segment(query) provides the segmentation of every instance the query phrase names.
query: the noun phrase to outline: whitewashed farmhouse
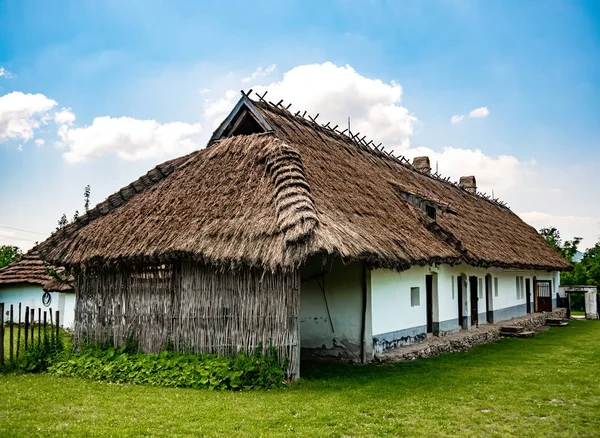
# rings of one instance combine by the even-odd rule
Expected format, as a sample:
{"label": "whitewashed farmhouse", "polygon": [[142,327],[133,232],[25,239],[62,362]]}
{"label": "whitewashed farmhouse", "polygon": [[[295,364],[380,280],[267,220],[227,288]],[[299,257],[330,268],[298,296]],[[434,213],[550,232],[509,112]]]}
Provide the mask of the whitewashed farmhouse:
{"label": "whitewashed farmhouse", "polygon": [[254,101],[244,94],[204,149],[162,164],[114,195],[41,245],[42,256],[53,264],[67,267],[74,274],[77,299],[76,337],[124,343],[127,336],[135,337],[144,351],[159,351],[167,346],[188,351],[232,354],[273,343],[282,359],[289,359],[288,374],[293,378],[299,375],[300,354],[368,362],[376,353],[426,339],[533,312],[552,310],[561,271],[572,267],[528,225],[502,203],[477,193],[475,177],[469,176],[455,184],[433,174],[425,156],[412,163],[388,153],[359,134],[341,130],[260,96]]}
{"label": "whitewashed farmhouse", "polygon": [[[13,304],[13,315],[15,323],[19,321],[19,302],[21,306],[21,321],[25,321],[25,307],[32,309],[59,310],[61,319],[60,325],[64,327],[72,327],[74,323],[75,293],[70,285],[57,279],[49,274],[36,249],[35,248],[0,270],[0,303],[5,303],[5,311],[4,320],[8,321],[10,308]],[[37,321],[37,310],[35,313]]]}

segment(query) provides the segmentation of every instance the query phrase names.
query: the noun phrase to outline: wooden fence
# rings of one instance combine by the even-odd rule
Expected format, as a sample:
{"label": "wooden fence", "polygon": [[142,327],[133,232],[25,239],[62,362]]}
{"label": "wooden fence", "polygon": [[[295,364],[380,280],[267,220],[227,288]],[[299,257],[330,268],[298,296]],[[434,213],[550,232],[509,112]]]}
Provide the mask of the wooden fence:
{"label": "wooden fence", "polygon": [[[31,308],[25,305],[24,320],[22,322],[22,304],[18,303],[18,317],[16,321],[14,316],[15,308],[13,304],[5,307],[5,303],[0,303],[0,368],[5,365],[5,360],[11,363],[15,363],[24,352],[36,345],[40,346],[44,343],[53,343],[59,337],[60,317],[60,312],[56,310],[53,317],[52,307],[47,310]],[[6,335],[8,331],[8,352],[5,351]],[[36,313],[37,309],[37,320],[35,319]]]}

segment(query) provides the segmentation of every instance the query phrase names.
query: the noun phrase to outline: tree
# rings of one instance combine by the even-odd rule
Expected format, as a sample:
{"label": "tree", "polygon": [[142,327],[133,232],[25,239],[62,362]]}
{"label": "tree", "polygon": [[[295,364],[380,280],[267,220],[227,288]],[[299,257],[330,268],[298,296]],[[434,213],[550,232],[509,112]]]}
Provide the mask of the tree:
{"label": "tree", "polygon": [[582,239],[581,237],[574,237],[573,240],[563,242],[558,229],[554,227],[550,227],[546,228],[539,229],[539,233],[545,238],[547,242],[563,255],[564,258],[573,264],[573,257],[577,254],[579,245]]}
{"label": "tree", "polygon": [[84,191],[84,205],[86,213],[89,211],[90,201],[90,195],[91,189],[89,184],[85,186]]}
{"label": "tree", "polygon": [[8,265],[17,259],[22,255],[22,251],[16,246],[2,245],[0,248],[0,269]]}

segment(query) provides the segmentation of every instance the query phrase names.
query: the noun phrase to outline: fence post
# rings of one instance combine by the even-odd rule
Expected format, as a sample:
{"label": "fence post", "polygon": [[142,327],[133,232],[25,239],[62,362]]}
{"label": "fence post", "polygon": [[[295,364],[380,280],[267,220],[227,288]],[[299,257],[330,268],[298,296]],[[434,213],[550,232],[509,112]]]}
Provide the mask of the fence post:
{"label": "fence post", "polygon": [[43,326],[44,330],[43,333],[44,340],[44,344],[46,347],[48,343],[47,334],[47,311],[44,311],[43,314]]}
{"label": "fence post", "polygon": [[14,315],[13,304],[10,305],[9,328],[9,351],[10,363],[14,362],[14,326],[13,328]]}
{"label": "fence post", "polygon": [[50,328],[50,341],[52,345],[54,343],[54,339],[53,320],[53,315],[52,308],[49,308],[49,312]]}
{"label": "fence post", "polygon": [[55,314],[56,330],[56,340],[58,343],[59,333],[59,311],[57,310]]}
{"label": "fence post", "polygon": [[4,322],[5,318],[4,311],[4,303],[0,303],[0,366],[4,366],[4,340],[5,336],[4,335]]}
{"label": "fence post", "polygon": [[21,321],[22,323],[21,316],[21,312],[22,306],[20,302],[19,305],[19,314],[18,318],[17,335],[16,357],[17,361],[18,360],[20,351],[20,347],[21,329]]}
{"label": "fence post", "polygon": [[34,344],[34,333],[35,325],[34,327],[35,310],[36,309],[32,308],[30,310],[31,315],[30,316],[31,334],[31,345],[33,348]]}
{"label": "fence post", "polygon": [[29,317],[30,311],[29,306],[26,306],[25,315],[25,325],[24,348],[26,352],[28,348],[29,324]]}
{"label": "fence post", "polygon": [[38,308],[38,346],[42,345],[41,344],[41,308]]}

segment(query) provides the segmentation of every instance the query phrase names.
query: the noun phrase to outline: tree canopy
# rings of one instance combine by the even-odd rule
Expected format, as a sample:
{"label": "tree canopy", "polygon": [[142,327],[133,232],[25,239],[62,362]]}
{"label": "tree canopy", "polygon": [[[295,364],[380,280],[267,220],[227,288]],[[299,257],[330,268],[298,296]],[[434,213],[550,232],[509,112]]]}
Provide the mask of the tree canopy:
{"label": "tree canopy", "polygon": [[540,234],[572,264],[575,269],[571,272],[565,272],[561,274],[561,285],[597,285],[600,289],[600,241],[593,247],[586,250],[580,262],[574,261],[574,257],[578,252],[578,247],[582,238],[576,237],[572,240],[563,241],[557,228],[553,227],[539,229]]}
{"label": "tree canopy", "polygon": [[14,261],[22,255],[22,251],[16,246],[2,245],[0,248],[0,269],[8,265]]}

